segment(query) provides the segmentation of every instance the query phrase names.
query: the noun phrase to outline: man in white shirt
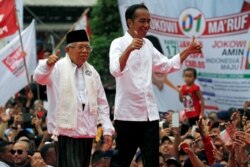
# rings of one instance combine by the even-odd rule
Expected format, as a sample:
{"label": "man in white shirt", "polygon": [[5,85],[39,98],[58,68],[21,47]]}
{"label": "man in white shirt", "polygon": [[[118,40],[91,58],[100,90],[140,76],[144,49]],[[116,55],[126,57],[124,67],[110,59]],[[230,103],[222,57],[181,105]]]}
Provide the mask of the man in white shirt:
{"label": "man in white shirt", "polygon": [[126,167],[130,166],[131,161],[138,147],[141,149],[143,161],[145,167],[155,167],[159,166],[159,159],[158,155],[159,151],[159,115],[152,88],[152,70],[167,73],[180,69],[181,63],[187,58],[189,54],[201,52],[201,45],[193,39],[188,48],[177,55],[170,60],[153,47],[152,43],[147,39],[145,37],[150,27],[150,15],[146,6],[142,4],[136,4],[127,8],[125,15],[128,28],[128,30],[124,36],[116,39],[112,43],[110,47],[110,71],[116,80],[116,86],[115,109],[114,113],[115,125],[117,135],[116,142],[116,149],[111,161],[111,167]]}
{"label": "man in white shirt", "polygon": [[48,114],[47,121],[48,133],[53,134],[53,138],[57,143],[57,166],[64,167],[88,167],[90,160],[91,151],[93,138],[95,138],[97,131],[97,119],[99,115],[103,129],[104,139],[107,145],[112,146],[112,136],[114,129],[109,116],[109,107],[99,74],[94,68],[94,67],[87,63],[87,60],[91,52],[91,47],[85,30],[70,31],[66,38],[67,42],[66,51],[66,56],[59,60],[59,52],[48,57],[48,59],[40,60],[33,77],[36,82],[47,86],[48,104]]}

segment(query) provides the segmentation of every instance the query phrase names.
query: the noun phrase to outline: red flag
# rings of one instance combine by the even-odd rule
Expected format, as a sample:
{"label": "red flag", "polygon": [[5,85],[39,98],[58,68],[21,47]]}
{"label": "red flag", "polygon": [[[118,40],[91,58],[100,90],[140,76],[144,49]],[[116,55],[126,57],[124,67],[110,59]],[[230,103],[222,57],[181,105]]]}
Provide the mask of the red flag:
{"label": "red flag", "polygon": [[250,10],[250,1],[248,0],[244,0],[244,3],[243,1],[241,12],[246,12]]}
{"label": "red flag", "polygon": [[16,19],[15,4],[14,0],[0,0],[0,38],[3,38],[10,35],[14,33],[18,30],[18,27]]}
{"label": "red flag", "polygon": [[84,16],[86,23],[86,30],[90,38],[92,38],[92,34],[89,22],[88,14],[88,10],[85,14],[84,12]]}
{"label": "red flag", "polygon": [[82,15],[75,24],[74,30],[76,30],[85,29],[87,33],[90,40],[91,40],[92,36],[92,34],[90,26],[88,17],[88,13],[90,9],[89,8],[85,9],[85,10]]}

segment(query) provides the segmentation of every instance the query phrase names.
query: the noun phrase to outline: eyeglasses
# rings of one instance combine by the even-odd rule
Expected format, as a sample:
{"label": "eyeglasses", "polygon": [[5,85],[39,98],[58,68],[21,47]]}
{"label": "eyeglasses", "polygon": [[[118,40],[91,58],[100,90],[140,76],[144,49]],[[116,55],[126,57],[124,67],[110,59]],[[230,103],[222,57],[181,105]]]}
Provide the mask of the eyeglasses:
{"label": "eyeglasses", "polygon": [[83,50],[84,49],[88,51],[92,51],[92,48],[89,46],[70,46],[72,45],[68,46],[72,48],[77,48],[79,50]]}
{"label": "eyeglasses", "polygon": [[23,152],[23,150],[19,149],[15,150],[12,150],[10,151],[13,156],[17,151],[17,154],[21,155]]}

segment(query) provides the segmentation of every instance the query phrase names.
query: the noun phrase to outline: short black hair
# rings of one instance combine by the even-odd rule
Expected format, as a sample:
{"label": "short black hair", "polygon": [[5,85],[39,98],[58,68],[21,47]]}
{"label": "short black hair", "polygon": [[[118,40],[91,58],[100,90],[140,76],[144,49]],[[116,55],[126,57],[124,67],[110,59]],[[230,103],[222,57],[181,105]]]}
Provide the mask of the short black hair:
{"label": "short black hair", "polygon": [[93,153],[91,161],[91,164],[97,164],[103,157],[104,159],[104,152],[101,150],[97,150]]}
{"label": "short black hair", "polygon": [[52,148],[55,149],[55,144],[53,143],[48,143],[50,144],[46,144],[41,148],[40,152],[42,157],[46,162],[46,157],[49,150],[50,149]]}
{"label": "short black hair", "polygon": [[215,122],[211,125],[210,130],[212,130],[214,128],[220,128],[220,126],[219,122]]}
{"label": "short black hair", "polygon": [[197,73],[196,69],[189,67],[185,69],[184,68],[183,74],[184,76],[185,72],[189,71],[193,72],[195,79],[197,77]]}
{"label": "short black hair", "polygon": [[[206,161],[207,165],[208,164],[208,160],[206,155],[205,150],[203,150],[201,151],[196,154],[201,161]],[[193,165],[190,159],[191,158],[189,158],[185,160],[184,165],[183,167],[193,167]]]}
{"label": "short black hair", "polygon": [[125,13],[125,17],[127,26],[128,27],[127,19],[128,20],[129,19],[133,20],[135,16],[135,12],[136,10],[141,8],[144,9],[148,10],[148,8],[142,3],[140,4],[135,4],[128,7]]}
{"label": "short black hair", "polygon": [[191,135],[187,135],[184,139],[184,140],[187,139],[194,141],[195,141],[195,137],[194,137]]}
{"label": "short black hair", "polygon": [[13,144],[12,142],[6,141],[2,139],[0,139],[0,153],[4,153],[5,151],[7,146]]}
{"label": "short black hair", "polygon": [[167,166],[171,166],[174,165],[176,167],[181,167],[180,161],[179,163],[177,160],[171,158],[166,161]]}
{"label": "short black hair", "polygon": [[159,39],[155,36],[151,35],[147,35],[146,38],[150,40],[155,48],[160,52],[163,53],[163,52]]}

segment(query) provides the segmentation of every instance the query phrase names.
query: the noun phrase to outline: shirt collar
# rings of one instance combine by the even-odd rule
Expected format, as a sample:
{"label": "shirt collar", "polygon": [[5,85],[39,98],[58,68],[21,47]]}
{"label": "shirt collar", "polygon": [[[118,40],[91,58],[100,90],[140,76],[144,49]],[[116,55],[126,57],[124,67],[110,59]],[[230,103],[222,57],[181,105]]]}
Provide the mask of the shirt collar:
{"label": "shirt collar", "polygon": [[125,36],[125,37],[128,41],[132,41],[133,39],[133,37],[127,32],[129,31],[126,31]]}
{"label": "shirt collar", "polygon": [[[78,68],[77,65],[71,62],[72,66],[75,72]],[[79,68],[80,69],[84,67],[84,64]]]}

